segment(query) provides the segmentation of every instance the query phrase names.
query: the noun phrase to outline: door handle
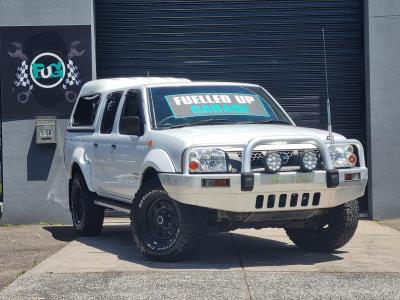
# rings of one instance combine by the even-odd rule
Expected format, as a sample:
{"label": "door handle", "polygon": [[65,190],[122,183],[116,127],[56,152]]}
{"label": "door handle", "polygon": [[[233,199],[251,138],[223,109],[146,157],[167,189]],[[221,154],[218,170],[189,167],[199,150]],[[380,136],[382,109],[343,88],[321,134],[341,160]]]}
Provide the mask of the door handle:
{"label": "door handle", "polygon": [[116,149],[117,148],[116,144],[112,144],[111,147],[112,149]]}
{"label": "door handle", "polygon": [[98,143],[94,143],[94,147],[98,148],[96,147],[98,147]]}

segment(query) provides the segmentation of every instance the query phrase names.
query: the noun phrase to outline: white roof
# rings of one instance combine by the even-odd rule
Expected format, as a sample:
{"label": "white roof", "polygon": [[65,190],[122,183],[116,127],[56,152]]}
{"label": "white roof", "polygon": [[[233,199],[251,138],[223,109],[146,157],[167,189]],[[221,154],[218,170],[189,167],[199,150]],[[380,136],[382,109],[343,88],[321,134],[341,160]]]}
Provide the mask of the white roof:
{"label": "white roof", "polygon": [[183,78],[161,77],[130,77],[126,78],[122,78],[102,79],[90,81],[84,84],[81,90],[81,96],[91,95],[102,92],[107,91],[118,89],[123,89],[131,87],[148,85],[151,84],[181,83],[192,82],[188,79]]}

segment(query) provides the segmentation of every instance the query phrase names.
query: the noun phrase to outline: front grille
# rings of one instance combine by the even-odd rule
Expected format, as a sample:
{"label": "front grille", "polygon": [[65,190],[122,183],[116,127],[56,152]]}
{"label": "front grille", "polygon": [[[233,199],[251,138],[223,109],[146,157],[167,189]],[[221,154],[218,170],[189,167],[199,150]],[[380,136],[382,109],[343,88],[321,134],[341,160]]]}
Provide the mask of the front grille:
{"label": "front grille", "polygon": [[[319,151],[315,149],[310,150],[296,150],[262,151],[253,151],[251,155],[251,166],[253,170],[258,169],[265,169],[265,158],[268,152],[278,152],[283,159],[283,168],[279,171],[293,171],[300,170],[300,165],[301,155],[306,151],[313,151],[317,153],[318,157],[320,157]],[[241,166],[242,156],[242,152],[228,152],[228,156],[231,164],[232,172],[240,172]],[[317,169],[322,169],[322,164],[320,163]]]}

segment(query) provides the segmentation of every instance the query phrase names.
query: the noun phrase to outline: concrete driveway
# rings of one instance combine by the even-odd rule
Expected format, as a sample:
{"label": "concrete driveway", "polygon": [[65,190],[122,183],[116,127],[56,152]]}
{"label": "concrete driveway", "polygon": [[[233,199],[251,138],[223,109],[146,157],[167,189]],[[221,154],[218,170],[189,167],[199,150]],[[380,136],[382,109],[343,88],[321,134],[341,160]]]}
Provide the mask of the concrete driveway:
{"label": "concrete driveway", "polygon": [[[18,279],[0,294],[0,299],[150,299],[198,299],[229,299],[312,298],[341,298],[400,299],[400,232],[371,221],[361,221],[356,235],[348,245],[331,254],[306,252],[300,250],[291,243],[282,229],[246,230],[238,230],[231,233],[210,235],[204,242],[204,246],[198,254],[189,261],[178,263],[160,263],[150,262],[140,255],[130,242],[127,219],[114,219],[108,221],[103,234],[99,237],[83,238],[74,241]],[[48,228],[56,237],[60,228],[55,227]]]}

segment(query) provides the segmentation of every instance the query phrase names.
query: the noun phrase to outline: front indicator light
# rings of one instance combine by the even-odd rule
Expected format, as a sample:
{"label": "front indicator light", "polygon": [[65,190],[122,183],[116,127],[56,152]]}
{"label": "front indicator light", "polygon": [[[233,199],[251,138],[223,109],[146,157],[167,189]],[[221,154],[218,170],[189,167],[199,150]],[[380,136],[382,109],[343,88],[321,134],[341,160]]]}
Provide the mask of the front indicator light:
{"label": "front indicator light", "polygon": [[356,166],[357,160],[358,160],[356,155],[354,153],[350,153],[347,158],[349,165],[353,167]]}
{"label": "front indicator light", "polygon": [[189,167],[190,171],[194,171],[198,170],[199,166],[199,163],[196,161],[190,161],[189,163]]}
{"label": "front indicator light", "polygon": [[280,170],[282,166],[283,162],[282,158],[280,154],[276,152],[270,152],[272,153],[268,153],[266,157],[265,162],[267,172],[272,173],[274,173]]}

